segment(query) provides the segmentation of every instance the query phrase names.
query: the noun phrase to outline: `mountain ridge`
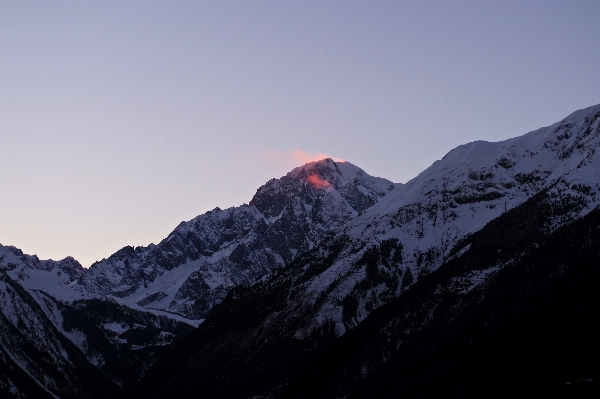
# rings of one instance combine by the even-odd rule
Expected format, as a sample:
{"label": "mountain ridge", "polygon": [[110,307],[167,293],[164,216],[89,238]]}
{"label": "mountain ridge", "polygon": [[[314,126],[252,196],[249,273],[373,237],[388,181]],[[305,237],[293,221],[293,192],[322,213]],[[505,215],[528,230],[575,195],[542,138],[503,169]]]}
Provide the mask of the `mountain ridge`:
{"label": "mountain ridge", "polygon": [[[548,237],[592,212],[599,204],[600,104],[576,112],[550,126],[499,143],[475,142],[457,147],[405,185],[370,176],[356,166],[327,159],[298,167],[279,179],[272,179],[259,188],[249,204],[222,210],[218,208],[178,225],[161,243],[144,247],[125,247],[86,270],[71,257],[60,261],[42,261],[13,247],[0,247],[0,269],[8,284],[0,285],[3,299],[22,291],[23,310],[12,315],[2,309],[1,325],[2,359],[9,359],[25,345],[37,345],[59,364],[67,364],[74,355],[90,372],[115,383],[117,390],[130,389],[143,374],[143,384],[128,393],[142,392],[159,397],[169,391],[190,394],[193,385],[209,397],[223,395],[234,380],[238,397],[284,395],[283,387],[300,380],[306,364],[398,298],[408,298],[419,287],[443,274],[442,266],[473,255],[474,239],[481,230],[494,231],[495,220],[525,206],[534,211],[529,223]],[[541,242],[531,242],[528,248],[509,240],[512,246],[500,249],[509,256],[497,264],[456,275],[448,289],[456,296],[475,292]],[[98,379],[78,383],[78,375],[56,369],[53,381],[34,380],[52,396],[60,384],[81,385],[83,390],[67,393],[80,398]],[[35,328],[18,343],[10,338],[20,319],[44,326],[48,347],[35,343]],[[24,376],[18,372],[36,369],[35,356],[28,367],[10,363],[11,378],[0,379],[0,391],[9,393]],[[204,379],[188,384],[200,372]],[[64,357],[61,345],[69,347]],[[174,389],[174,380],[182,384]]]}
{"label": "mountain ridge", "polygon": [[[33,335],[24,335],[20,344],[13,346],[9,333],[22,316],[48,328],[47,348],[58,366],[71,362],[70,355],[63,355],[59,342],[72,342],[66,346],[80,353],[81,369],[91,369],[103,376],[118,390],[132,385],[157,358],[201,322],[205,313],[216,303],[220,302],[232,286],[249,282],[283,267],[308,248],[312,247],[396,186],[388,180],[371,177],[359,168],[349,163],[339,166],[329,158],[296,168],[281,179],[272,179],[257,190],[252,206],[244,205],[223,210],[217,208],[186,222],[180,223],[162,242],[144,247],[125,246],[107,259],[97,262],[86,270],[70,256],[60,261],[40,261],[36,255],[31,256],[14,247],[0,245],[0,269],[14,286],[22,287],[23,294],[21,302],[30,304],[15,318],[4,309],[0,319],[6,345],[2,346],[2,359],[12,359],[26,345],[40,346]],[[44,380],[37,371],[33,381],[46,395],[67,394],[56,387],[63,385],[88,386],[95,381],[79,382],[73,373],[52,370],[58,377]],[[13,390],[17,381],[24,381],[22,373],[29,374],[37,362],[32,360],[19,367],[14,361],[7,366],[6,380],[0,379],[0,392],[26,393],[32,390]],[[266,217],[257,208],[266,209],[267,203],[277,207],[279,213],[275,215],[272,207]],[[69,393],[77,397],[91,395],[84,386],[83,391],[75,389]],[[1,285],[2,296],[13,291]]]}
{"label": "mountain ridge", "polygon": [[[524,204],[537,204],[532,208],[541,211],[540,217],[530,222],[550,236],[561,228],[581,219],[598,206],[598,177],[600,161],[596,150],[600,144],[600,105],[575,113],[557,123],[516,138],[497,143],[472,143],[454,150],[414,179],[386,196],[316,248],[296,259],[290,266],[249,286],[235,288],[223,303],[213,308],[206,321],[192,334],[184,339],[186,351],[171,353],[147,373],[145,394],[158,398],[165,389],[185,397],[200,389],[206,397],[241,397],[278,395],[280,389],[293,381],[302,371],[304,359],[314,356],[367,319],[372,312],[406,293],[433,274],[445,263],[470,254],[469,238],[503,214],[510,214]],[[499,270],[518,260],[521,255],[517,242],[511,258],[489,268],[457,276],[463,295],[483,285]],[[544,201],[534,201],[540,194]]]}

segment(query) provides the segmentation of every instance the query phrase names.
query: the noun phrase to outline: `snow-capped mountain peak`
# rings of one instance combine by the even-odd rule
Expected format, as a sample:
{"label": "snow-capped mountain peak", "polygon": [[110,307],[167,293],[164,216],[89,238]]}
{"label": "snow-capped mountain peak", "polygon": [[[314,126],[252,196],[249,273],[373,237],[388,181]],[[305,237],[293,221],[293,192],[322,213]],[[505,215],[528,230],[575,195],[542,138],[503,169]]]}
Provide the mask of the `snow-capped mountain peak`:
{"label": "snow-capped mountain peak", "polygon": [[334,162],[330,157],[322,160],[309,163],[294,169],[285,176],[279,179],[273,179],[258,189],[249,205],[254,206],[267,218],[279,215],[284,208],[295,198],[303,199],[309,208],[311,207],[315,199],[328,195],[340,202],[345,202],[356,212],[360,212],[374,204],[384,195],[398,186],[385,179],[369,176],[363,170],[348,162]]}
{"label": "snow-capped mountain peak", "polygon": [[183,222],[166,238],[155,246],[133,248],[125,247],[110,257],[94,264],[70,287],[89,295],[108,295],[147,309],[158,309],[182,315],[190,319],[203,319],[212,305],[222,299],[230,288],[244,282],[249,282],[288,264],[298,255],[312,248],[322,239],[342,226],[398,186],[387,180],[370,176],[361,169],[347,162],[337,163],[329,158],[298,167],[279,179],[273,179],[259,188],[249,204],[223,210],[216,208],[187,222]]}

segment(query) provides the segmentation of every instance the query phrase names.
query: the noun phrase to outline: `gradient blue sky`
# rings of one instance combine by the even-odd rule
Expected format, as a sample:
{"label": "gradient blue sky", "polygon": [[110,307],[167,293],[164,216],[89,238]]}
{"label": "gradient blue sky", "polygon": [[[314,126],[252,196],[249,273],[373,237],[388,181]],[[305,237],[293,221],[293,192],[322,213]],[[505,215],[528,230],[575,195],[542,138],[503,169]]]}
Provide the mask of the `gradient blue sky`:
{"label": "gradient blue sky", "polygon": [[301,153],[320,153],[348,160],[373,175],[405,183],[457,145],[476,140],[500,141],[552,123],[574,111],[600,102],[600,1],[243,1],[0,1],[0,242],[46,258],[59,259],[71,254],[86,267],[126,245],[157,243],[180,223],[217,206],[224,208],[249,202],[258,187],[271,178],[280,177],[303,161]]}

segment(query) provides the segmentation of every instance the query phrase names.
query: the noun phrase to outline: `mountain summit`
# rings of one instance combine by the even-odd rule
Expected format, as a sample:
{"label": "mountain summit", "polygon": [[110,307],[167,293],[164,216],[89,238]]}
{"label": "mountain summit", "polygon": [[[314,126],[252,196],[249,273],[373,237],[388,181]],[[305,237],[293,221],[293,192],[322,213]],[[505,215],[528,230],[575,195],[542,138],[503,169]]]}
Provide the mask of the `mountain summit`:
{"label": "mountain summit", "polygon": [[299,167],[279,179],[273,179],[258,189],[249,204],[222,210],[217,208],[180,225],[165,239],[157,245],[136,248],[126,247],[110,257],[92,265],[71,288],[79,290],[86,295],[108,295],[120,298],[126,303],[149,309],[158,309],[181,315],[188,319],[203,319],[211,307],[225,297],[227,291],[236,285],[247,283],[287,265],[298,255],[312,248],[327,235],[335,232],[397,186],[387,180],[370,176],[361,169],[347,162],[337,163],[328,158]]}

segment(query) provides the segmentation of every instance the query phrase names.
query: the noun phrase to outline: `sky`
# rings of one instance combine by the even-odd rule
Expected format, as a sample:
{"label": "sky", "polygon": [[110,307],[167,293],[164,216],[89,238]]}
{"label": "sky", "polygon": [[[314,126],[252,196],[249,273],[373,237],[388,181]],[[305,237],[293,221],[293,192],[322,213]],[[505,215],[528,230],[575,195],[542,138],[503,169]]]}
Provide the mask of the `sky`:
{"label": "sky", "polygon": [[60,259],[72,255],[86,267],[128,245],[138,246],[161,242],[179,223],[219,206],[223,209],[249,202],[259,186],[313,159],[327,156],[351,162],[373,175],[399,182],[408,181],[456,146],[475,140],[500,141],[554,123],[575,110],[600,103],[600,52],[599,1],[84,1],[0,1],[0,244],[15,246],[42,259]]}

